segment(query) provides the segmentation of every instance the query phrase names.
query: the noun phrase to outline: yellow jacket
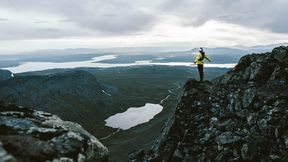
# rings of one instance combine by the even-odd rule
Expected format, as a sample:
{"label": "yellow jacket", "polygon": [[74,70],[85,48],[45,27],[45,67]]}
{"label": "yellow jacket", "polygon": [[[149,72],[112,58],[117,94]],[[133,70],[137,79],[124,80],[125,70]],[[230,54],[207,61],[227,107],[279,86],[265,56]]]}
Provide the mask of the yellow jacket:
{"label": "yellow jacket", "polygon": [[196,63],[198,65],[204,65],[204,64],[204,59],[207,59],[210,63],[211,62],[210,58],[205,54],[203,61],[202,59],[201,61],[202,56],[203,55],[199,52],[196,58],[194,63]]}

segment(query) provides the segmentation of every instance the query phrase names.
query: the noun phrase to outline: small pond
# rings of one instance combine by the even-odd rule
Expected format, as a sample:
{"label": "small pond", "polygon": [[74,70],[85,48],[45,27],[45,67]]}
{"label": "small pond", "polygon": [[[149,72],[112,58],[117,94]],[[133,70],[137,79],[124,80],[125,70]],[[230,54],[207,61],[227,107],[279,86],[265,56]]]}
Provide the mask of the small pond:
{"label": "small pond", "polygon": [[119,128],[125,130],[126,130],[137,125],[148,122],[149,120],[154,119],[152,118],[163,110],[163,108],[162,106],[158,104],[146,103],[145,106],[139,107],[132,107],[125,111],[126,112],[116,114],[112,116],[105,120],[107,126],[114,128]]}

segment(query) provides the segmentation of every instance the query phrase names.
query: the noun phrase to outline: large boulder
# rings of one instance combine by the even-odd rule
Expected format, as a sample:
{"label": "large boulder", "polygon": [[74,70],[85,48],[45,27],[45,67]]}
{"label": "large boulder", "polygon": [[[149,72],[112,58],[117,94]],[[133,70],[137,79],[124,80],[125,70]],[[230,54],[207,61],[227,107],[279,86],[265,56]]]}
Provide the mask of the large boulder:
{"label": "large boulder", "polygon": [[287,67],[288,55],[288,48],[284,46],[281,46],[273,49],[272,54],[273,58],[280,62],[286,63],[286,67]]}
{"label": "large boulder", "polygon": [[268,81],[282,80],[288,80],[288,47],[283,46],[275,48],[271,53],[258,54],[254,54],[243,56],[235,67],[235,68],[225,74],[214,81],[223,84],[231,83],[244,84],[249,84],[253,83],[255,85],[259,85],[264,84]]}
{"label": "large boulder", "polygon": [[82,128],[79,124],[62,120],[58,117],[45,112],[37,111],[27,108],[18,107],[13,105],[0,102],[0,162],[16,162],[47,161],[55,162],[59,161],[76,162],[100,162],[108,161],[108,149],[100,143],[97,139]]}

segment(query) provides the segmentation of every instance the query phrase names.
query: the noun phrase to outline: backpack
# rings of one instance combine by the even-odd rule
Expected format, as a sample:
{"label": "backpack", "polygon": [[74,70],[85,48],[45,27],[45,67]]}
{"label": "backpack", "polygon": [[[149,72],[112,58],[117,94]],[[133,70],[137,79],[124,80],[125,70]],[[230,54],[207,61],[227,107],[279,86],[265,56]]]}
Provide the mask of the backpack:
{"label": "backpack", "polygon": [[199,60],[199,61],[203,61],[205,57],[205,52],[201,52],[203,51],[200,52],[202,56]]}

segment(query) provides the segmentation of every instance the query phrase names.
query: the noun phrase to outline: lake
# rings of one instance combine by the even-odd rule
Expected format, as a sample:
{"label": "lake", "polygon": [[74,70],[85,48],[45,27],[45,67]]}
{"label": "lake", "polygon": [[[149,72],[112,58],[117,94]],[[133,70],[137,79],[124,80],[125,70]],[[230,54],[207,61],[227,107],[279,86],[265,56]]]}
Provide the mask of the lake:
{"label": "lake", "polygon": [[[72,68],[85,67],[106,68],[119,67],[140,66],[149,66],[153,65],[164,66],[184,66],[195,67],[196,65],[190,62],[152,62],[152,60],[140,60],[136,61],[133,63],[101,63],[100,61],[115,59],[117,58],[117,55],[105,55],[103,56],[95,57],[90,60],[85,61],[71,62],[24,62],[17,66],[13,67],[2,68],[10,71],[14,73],[19,73],[35,71],[39,71],[51,69],[61,69]],[[236,63],[224,64],[213,64],[207,63],[204,67],[211,68],[231,68],[235,67]]]}
{"label": "lake", "polygon": [[163,107],[162,106],[158,104],[146,103],[144,106],[140,107],[132,107],[125,111],[126,112],[116,114],[112,116],[105,120],[107,126],[114,128],[119,128],[125,130],[140,124],[145,123],[154,118],[154,116],[161,112],[163,109]]}

